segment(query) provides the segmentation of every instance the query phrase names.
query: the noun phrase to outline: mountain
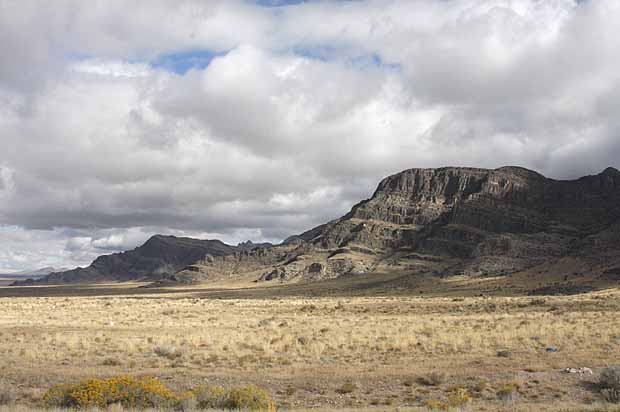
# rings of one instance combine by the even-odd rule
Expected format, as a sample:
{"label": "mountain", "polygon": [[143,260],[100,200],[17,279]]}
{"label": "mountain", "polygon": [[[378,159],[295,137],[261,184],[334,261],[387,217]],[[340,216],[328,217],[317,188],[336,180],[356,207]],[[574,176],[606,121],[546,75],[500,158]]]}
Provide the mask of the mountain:
{"label": "mountain", "polygon": [[252,241],[248,240],[247,241],[239,243],[238,244],[236,249],[249,251],[258,248],[266,248],[271,247],[274,245],[272,244],[267,242],[261,243],[253,243]]}
{"label": "mountain", "polygon": [[36,277],[49,275],[51,273],[68,270],[68,268],[56,268],[49,266],[51,267],[46,267],[34,270],[26,270],[17,272],[10,274],[17,277],[24,277],[31,276]]}
{"label": "mountain", "polygon": [[42,279],[14,282],[14,285],[43,284],[74,283],[114,281],[125,281],[145,279],[157,279],[167,275],[172,275],[186,266],[208,255],[213,256],[221,256],[233,253],[238,248],[226,244],[218,240],[202,240],[172,236],[154,235],[141,246],[133,250],[99,257],[88,267],[50,274]]}
{"label": "mountain", "polygon": [[487,169],[446,167],[437,169],[410,169],[383,179],[370,199],[358,203],[345,216],[289,238],[283,244],[260,250],[239,252],[219,258],[210,257],[197,262],[189,270],[179,272],[178,276],[202,280],[250,273],[256,276],[257,281],[313,281],[360,273],[399,271],[414,275],[490,277],[515,273],[555,262],[559,265],[568,258],[579,259],[581,273],[601,274],[611,269],[620,272],[620,171],[610,168],[597,175],[570,181],[548,179],[537,173],[520,167],[504,167],[492,170]]}
{"label": "mountain", "polygon": [[382,179],[371,198],[358,203],[344,216],[289,238],[279,245],[245,243],[230,247],[220,242],[156,236],[134,251],[98,258],[90,267],[51,275],[41,282],[47,283],[108,280],[157,279],[156,285],[199,282],[235,278],[251,279],[257,282],[308,282],[366,273],[402,273],[408,277],[427,276],[440,279],[458,277],[489,279],[499,276],[535,276],[531,281],[542,286],[540,279],[570,274],[571,279],[600,278],[620,280],[620,172],[611,167],[599,174],[574,180],[554,180],[518,166],[492,169],[445,167],[436,169],[410,169]]}

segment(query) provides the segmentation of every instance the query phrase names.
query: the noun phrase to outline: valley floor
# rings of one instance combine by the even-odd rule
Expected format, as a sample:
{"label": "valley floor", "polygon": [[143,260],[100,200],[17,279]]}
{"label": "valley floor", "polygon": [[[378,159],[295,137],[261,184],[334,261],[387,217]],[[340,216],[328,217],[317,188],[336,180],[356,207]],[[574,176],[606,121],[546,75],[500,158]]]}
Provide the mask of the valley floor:
{"label": "valley floor", "polygon": [[[126,374],[155,376],[178,392],[203,384],[230,386],[256,384],[269,390],[280,409],[354,410],[425,410],[427,401],[447,399],[455,388],[465,388],[473,398],[469,410],[577,411],[604,410],[587,405],[603,401],[595,385],[602,367],[620,363],[620,290],[612,289],[586,294],[560,297],[350,296],[313,297],[269,295],[265,290],[251,297],[237,298],[234,291],[212,295],[199,288],[172,292],[140,289],[126,295],[122,286],[111,286],[77,296],[51,288],[32,288],[31,297],[0,297],[0,380],[16,389],[18,406],[36,408],[44,391],[55,384],[75,382],[85,378]],[[502,399],[501,390],[509,384],[518,389],[509,401]],[[593,374],[563,373],[563,368],[592,368]]]}

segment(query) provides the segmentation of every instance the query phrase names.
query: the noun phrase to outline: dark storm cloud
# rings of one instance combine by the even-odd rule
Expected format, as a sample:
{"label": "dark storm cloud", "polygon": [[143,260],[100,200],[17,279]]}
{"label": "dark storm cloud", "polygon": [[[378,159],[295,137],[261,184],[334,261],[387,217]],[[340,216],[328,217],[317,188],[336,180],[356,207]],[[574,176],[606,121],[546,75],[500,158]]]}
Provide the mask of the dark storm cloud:
{"label": "dark storm cloud", "polygon": [[98,254],[134,247],[156,232],[240,241],[244,239],[277,241],[345,213],[355,202],[370,195],[380,178],[406,168],[457,165],[491,167],[514,164],[533,168],[552,177],[569,178],[620,165],[620,80],[620,41],[617,35],[620,7],[615,1],[577,3],[568,0],[530,1],[402,1],[306,2],[274,8],[246,1],[133,2],[130,6],[119,0],[95,4],[66,0],[47,6],[37,2],[0,2],[0,52],[4,57],[0,72],[0,270],[85,264]]}

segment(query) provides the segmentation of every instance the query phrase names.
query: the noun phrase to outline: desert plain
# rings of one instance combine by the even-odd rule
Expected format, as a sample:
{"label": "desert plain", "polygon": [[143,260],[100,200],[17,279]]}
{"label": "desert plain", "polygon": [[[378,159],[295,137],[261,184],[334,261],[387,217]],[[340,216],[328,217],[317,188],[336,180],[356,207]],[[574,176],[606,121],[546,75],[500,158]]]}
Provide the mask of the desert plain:
{"label": "desert plain", "polygon": [[[612,288],[570,296],[526,296],[476,293],[473,289],[459,295],[437,286],[434,293],[422,295],[360,286],[352,288],[342,280],[287,287],[260,287],[245,285],[151,289],[135,283],[73,287],[49,286],[22,288],[0,287],[0,379],[14,391],[16,408],[36,409],[41,407],[41,396],[56,384],[74,383],[87,378],[126,375],[155,377],[179,393],[199,385],[234,386],[252,384],[266,389],[273,397],[279,410],[315,410],[424,411],[432,409],[433,402],[446,402],[456,390],[466,390],[471,398],[461,409],[481,411],[613,411],[612,404],[605,404],[597,388],[598,375],[604,367],[617,363],[620,355],[620,290]],[[339,285],[350,292],[339,294]],[[506,396],[506,386],[513,392]]]}

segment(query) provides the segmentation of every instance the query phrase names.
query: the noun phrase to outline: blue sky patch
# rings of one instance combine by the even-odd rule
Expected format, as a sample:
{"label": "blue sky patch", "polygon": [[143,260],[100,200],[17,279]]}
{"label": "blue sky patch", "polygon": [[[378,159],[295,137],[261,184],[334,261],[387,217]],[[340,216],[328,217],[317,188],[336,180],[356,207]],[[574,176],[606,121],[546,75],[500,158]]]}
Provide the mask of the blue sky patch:
{"label": "blue sky patch", "polygon": [[172,53],[161,55],[151,62],[152,67],[162,69],[183,75],[190,69],[203,69],[208,66],[215,57],[224,55],[228,52],[217,52],[210,50],[193,50],[189,51]]}
{"label": "blue sky patch", "polygon": [[339,55],[339,49],[336,47],[324,45],[325,46],[298,46],[293,48],[292,51],[295,55],[311,59],[325,61],[331,60]]}
{"label": "blue sky patch", "polygon": [[256,4],[257,4],[264,7],[279,7],[283,6],[294,5],[304,3],[307,1],[305,0],[256,0]]}
{"label": "blue sky patch", "polygon": [[366,68],[373,67],[381,68],[389,70],[399,70],[403,67],[399,64],[395,63],[387,63],[376,53],[371,54],[357,56],[349,60],[350,64],[354,67],[362,69]]}
{"label": "blue sky patch", "polygon": [[348,52],[340,48],[324,45],[326,46],[300,46],[292,48],[292,52],[296,55],[306,58],[325,62],[339,59],[352,67],[359,69],[378,68],[388,70],[401,70],[402,66],[397,63],[392,63],[384,61],[380,55],[375,53],[359,55],[351,57],[347,57]]}

